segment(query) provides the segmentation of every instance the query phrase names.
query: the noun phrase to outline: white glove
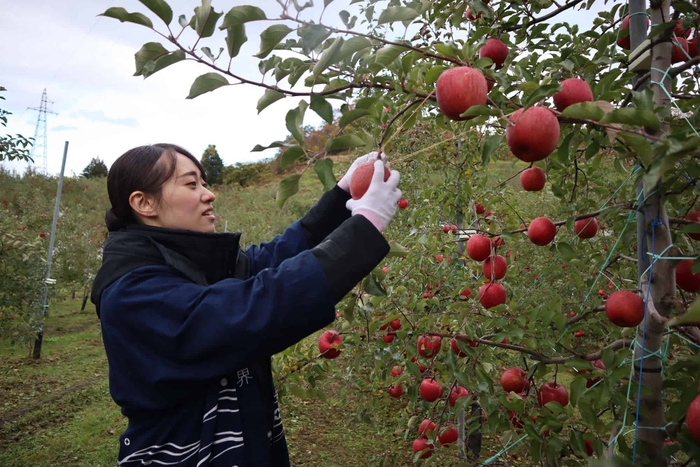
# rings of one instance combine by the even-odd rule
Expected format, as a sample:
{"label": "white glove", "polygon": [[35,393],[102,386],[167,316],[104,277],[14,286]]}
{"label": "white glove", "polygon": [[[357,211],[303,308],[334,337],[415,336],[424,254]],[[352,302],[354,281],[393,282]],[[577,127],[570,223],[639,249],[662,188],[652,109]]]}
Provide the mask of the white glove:
{"label": "white glove", "polygon": [[355,200],[351,199],[346,202],[346,207],[351,211],[352,215],[362,215],[372,222],[377,229],[381,232],[385,229],[397,211],[397,204],[403,195],[398,187],[400,176],[399,172],[395,170],[390,172],[390,176],[385,183],[384,178],[384,164],[380,159],[374,162],[374,170],[371,182],[367,191],[360,199]]}
{"label": "white glove", "polygon": [[[350,192],[349,186],[352,175],[356,168],[365,163],[369,161],[373,161],[377,160],[378,152],[371,152],[357,158],[345,174],[338,183],[338,186],[348,193]],[[390,168],[389,164],[386,159],[386,154],[382,152],[380,158],[385,164],[387,168]]]}

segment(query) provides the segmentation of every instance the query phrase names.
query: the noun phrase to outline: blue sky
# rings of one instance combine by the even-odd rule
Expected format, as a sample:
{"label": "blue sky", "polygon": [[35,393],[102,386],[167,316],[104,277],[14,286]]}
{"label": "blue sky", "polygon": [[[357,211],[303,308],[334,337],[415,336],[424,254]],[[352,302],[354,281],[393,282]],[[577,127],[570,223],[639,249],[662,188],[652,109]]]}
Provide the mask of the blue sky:
{"label": "blue sky", "polygon": [[[79,174],[92,158],[98,156],[109,165],[125,151],[139,145],[160,142],[170,142],[183,146],[199,157],[209,144],[215,144],[226,165],[273,156],[272,150],[261,153],[249,152],[257,144],[266,145],[287,135],[283,117],[289,109],[296,106],[299,99],[289,98],[278,101],[258,115],[255,107],[263,89],[251,86],[229,86],[190,100],[185,99],[194,78],[211,70],[198,63],[179,63],[148,78],[134,77],[134,54],[145,43],[161,39],[146,28],[96,16],[114,5],[153,16],[138,0],[32,0],[24,1],[0,0],[3,13],[0,18],[2,69],[0,84],[8,89],[0,106],[12,112],[6,132],[33,137],[38,113],[27,108],[39,106],[43,88],[47,89],[51,109],[59,115],[48,115],[48,172],[58,174],[65,141],[70,141],[66,174]],[[259,79],[258,60],[251,56],[259,50],[259,33],[271,23],[248,23],[247,34],[249,39],[234,62],[234,71],[248,78]],[[266,11],[268,17],[276,17],[281,9],[276,0],[213,0],[214,9],[224,12],[236,5],[254,4]],[[343,9],[357,12],[357,5],[349,5],[350,0],[334,0],[324,15],[324,23],[342,26],[337,13]],[[185,14],[189,17],[201,0],[169,0],[175,15]],[[573,22],[590,21],[595,14],[570,11],[557,20]],[[199,45],[209,45],[214,51],[224,45],[223,34],[218,33]],[[317,20],[323,0],[315,0],[316,6],[304,12],[303,18]],[[318,125],[321,121],[314,112],[308,111],[304,124]],[[23,171],[27,164],[5,163],[11,169]],[[611,8],[600,1],[600,8]]]}

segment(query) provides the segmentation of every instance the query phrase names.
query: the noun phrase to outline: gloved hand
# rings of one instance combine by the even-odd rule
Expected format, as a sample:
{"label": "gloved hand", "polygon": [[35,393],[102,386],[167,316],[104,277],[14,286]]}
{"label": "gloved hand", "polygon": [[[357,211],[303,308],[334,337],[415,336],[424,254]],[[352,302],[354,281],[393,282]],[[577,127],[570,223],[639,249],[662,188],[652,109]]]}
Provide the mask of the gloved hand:
{"label": "gloved hand", "polygon": [[397,204],[402,195],[401,190],[397,189],[400,178],[399,172],[395,170],[391,171],[391,174],[385,183],[384,178],[384,164],[380,159],[374,162],[374,169],[373,176],[367,191],[360,199],[355,200],[351,199],[346,202],[346,207],[351,211],[352,215],[364,215],[381,232],[385,229],[397,211]]}
{"label": "gloved hand", "polygon": [[[338,186],[348,193],[350,192],[350,180],[355,169],[366,162],[371,161],[377,160],[378,152],[371,152],[359,157],[355,160],[351,166],[338,183]],[[382,152],[381,159],[385,164],[388,169],[390,164],[386,161],[386,154]]]}

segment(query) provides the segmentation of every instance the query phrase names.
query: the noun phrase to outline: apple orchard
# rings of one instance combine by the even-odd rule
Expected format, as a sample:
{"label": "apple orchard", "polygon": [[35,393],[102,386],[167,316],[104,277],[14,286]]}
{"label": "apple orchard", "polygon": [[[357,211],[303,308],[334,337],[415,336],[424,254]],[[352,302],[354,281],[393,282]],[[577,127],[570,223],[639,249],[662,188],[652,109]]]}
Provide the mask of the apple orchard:
{"label": "apple orchard", "polygon": [[[385,235],[392,245],[390,256],[338,305],[337,323],[323,333],[315,349],[296,347],[275,357],[279,393],[322,398],[314,383],[321,378],[335,377],[351,391],[361,420],[387,397],[401,414],[404,448],[416,461],[436,465],[585,465],[592,458],[616,458],[620,465],[694,465],[700,458],[700,328],[700,305],[694,305],[694,293],[700,290],[700,263],[695,263],[700,213],[698,104],[698,7],[692,2],[547,0],[433,1],[324,0],[323,5],[280,0],[269,12],[253,5],[221,10],[206,0],[190,15],[178,16],[164,0],[142,0],[143,13],[112,6],[102,15],[152,30],[154,38],[135,54],[136,74],[145,78],[183,60],[197,61],[203,72],[192,84],[188,99],[215,90],[226,106],[226,87],[241,84],[260,91],[258,113],[282,98],[299,102],[284,119],[293,141],[262,142],[255,151],[282,147],[281,166],[303,163],[314,170],[326,190],[336,184],[331,154],[382,151],[402,176],[400,209]],[[338,127],[319,154],[305,148],[302,128],[307,111]],[[241,74],[235,66],[253,28],[260,28],[259,76]],[[276,196],[280,207],[299,190],[299,173],[283,178]],[[493,182],[505,170],[513,180]],[[579,16],[584,26],[564,21]]]}

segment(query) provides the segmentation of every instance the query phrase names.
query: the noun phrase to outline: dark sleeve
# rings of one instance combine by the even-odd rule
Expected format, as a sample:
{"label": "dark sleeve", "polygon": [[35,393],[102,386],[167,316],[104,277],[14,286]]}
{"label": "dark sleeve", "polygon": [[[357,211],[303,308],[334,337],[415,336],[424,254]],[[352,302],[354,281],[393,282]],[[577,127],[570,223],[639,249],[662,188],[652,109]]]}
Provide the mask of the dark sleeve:
{"label": "dark sleeve", "polygon": [[285,231],[270,241],[249,247],[246,251],[251,260],[253,274],[266,268],[276,267],[283,261],[301,252],[314,247],[322,241],[341,224],[350,217],[350,212],[344,204],[350,199],[350,195],[336,185],[333,189],[326,192],[322,196],[303,218],[289,226]]}
{"label": "dark sleeve", "polygon": [[319,262],[326,276],[334,303],[340,301],[356,284],[373,270],[388,253],[390,249],[388,242],[372,223],[363,216],[356,215],[347,220],[330,234],[318,245],[311,250],[313,254]]}
{"label": "dark sleeve", "polygon": [[346,202],[351,198],[350,194],[346,192],[337,185],[333,189],[326,192],[301,220],[303,231],[311,249],[320,243],[332,232],[337,228],[345,221],[351,217],[351,213],[346,207]]}
{"label": "dark sleeve", "polygon": [[[225,374],[247,362],[278,353],[334,321],[335,309],[323,268],[309,250],[275,268],[266,269],[249,280],[226,279],[209,286],[201,286],[191,282],[169,266],[148,266],[130,272],[111,285],[103,292],[101,300],[101,319],[104,343],[112,369],[117,374],[137,376],[136,380],[160,383],[176,380],[204,380]],[[128,362],[124,368],[113,367],[112,362]]]}

